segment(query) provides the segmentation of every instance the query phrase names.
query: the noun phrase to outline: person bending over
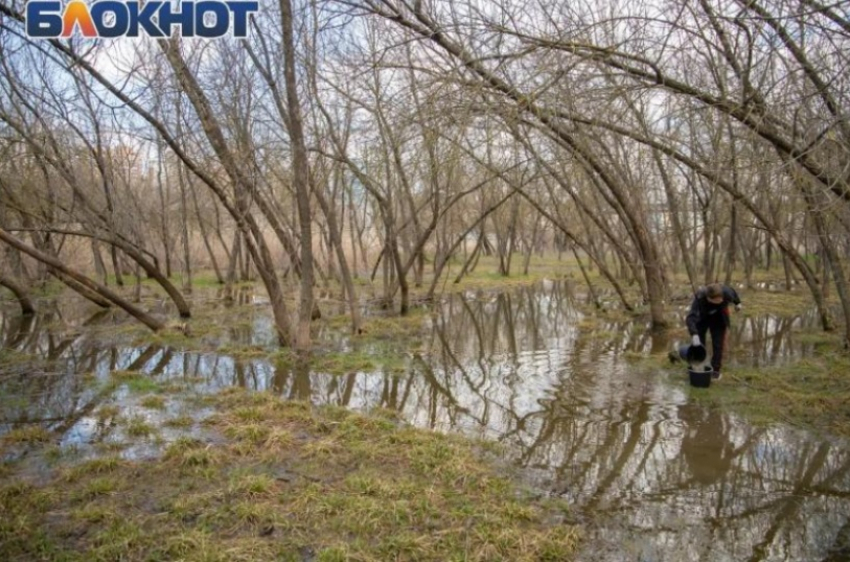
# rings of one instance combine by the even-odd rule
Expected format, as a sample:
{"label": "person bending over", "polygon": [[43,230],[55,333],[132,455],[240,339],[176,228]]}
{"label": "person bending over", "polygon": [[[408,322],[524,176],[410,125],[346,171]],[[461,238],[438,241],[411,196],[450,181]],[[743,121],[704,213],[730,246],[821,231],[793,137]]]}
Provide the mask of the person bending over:
{"label": "person bending over", "polygon": [[742,304],[737,292],[733,288],[717,283],[713,283],[701,288],[696,292],[686,319],[687,328],[692,338],[692,345],[704,345],[707,331],[711,334],[712,344],[712,352],[711,363],[713,371],[712,378],[720,380],[726,333],[730,325],[729,303],[734,304],[736,311],[740,311]]}

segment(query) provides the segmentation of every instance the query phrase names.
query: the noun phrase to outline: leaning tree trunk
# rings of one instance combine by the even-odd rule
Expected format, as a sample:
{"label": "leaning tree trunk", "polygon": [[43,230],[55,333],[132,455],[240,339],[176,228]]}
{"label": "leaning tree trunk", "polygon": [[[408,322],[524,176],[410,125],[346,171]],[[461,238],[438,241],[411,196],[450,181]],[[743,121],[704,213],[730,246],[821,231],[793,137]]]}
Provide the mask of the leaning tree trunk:
{"label": "leaning tree trunk", "polygon": [[158,331],[163,328],[165,324],[127,301],[107,288],[93,281],[87,277],[67,267],[59,260],[25,244],[0,227],[0,240],[37,260],[69,277],[124,310],[154,331]]}
{"label": "leaning tree trunk", "polygon": [[850,291],[841,261],[832,239],[829,225],[821,205],[815,200],[815,196],[803,186],[804,194],[820,243],[825,266],[823,281],[824,289],[828,283],[827,272],[831,272],[842,307],[845,328],[844,341],[845,348],[850,348]]}
{"label": "leaning tree trunk", "polygon": [[46,269],[48,273],[83,297],[101,308],[106,309],[111,307],[112,303],[73,278],[54,268],[48,267]]}
{"label": "leaning tree trunk", "polygon": [[12,292],[18,301],[23,315],[33,315],[36,311],[35,306],[29,297],[25,289],[9,276],[0,271],[0,286],[4,286]]}

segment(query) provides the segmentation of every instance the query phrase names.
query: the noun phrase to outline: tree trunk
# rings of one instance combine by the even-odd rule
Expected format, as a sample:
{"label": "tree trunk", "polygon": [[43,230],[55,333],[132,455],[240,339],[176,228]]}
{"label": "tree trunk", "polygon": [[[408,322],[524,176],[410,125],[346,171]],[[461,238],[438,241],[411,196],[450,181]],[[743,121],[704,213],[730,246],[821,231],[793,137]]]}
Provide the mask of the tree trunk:
{"label": "tree trunk", "polygon": [[87,277],[69,268],[56,258],[35,249],[23,243],[0,227],[0,240],[37,260],[53,268],[113,303],[124,310],[154,331],[162,329],[165,324],[125,300],[107,288],[93,281]]}
{"label": "tree trunk", "polygon": [[112,303],[73,278],[54,268],[46,266],[46,271],[58,280],[85,298],[101,308],[106,309],[111,307]]}
{"label": "tree trunk", "polygon": [[[160,233],[164,251],[166,271],[166,277],[170,278],[172,276],[171,259],[171,249],[172,243],[168,217],[166,196],[165,191],[165,184],[163,180],[164,169],[161,142],[157,142],[157,155],[158,159],[157,166],[157,189],[159,197],[161,221],[161,229]],[[165,181],[167,182],[167,176]]]}
{"label": "tree trunk", "polygon": [[[269,295],[280,345],[291,345],[291,330],[281,285],[274,267],[274,262],[259,224],[250,211],[250,199],[255,190],[255,184],[246,174],[233,151],[229,148],[225,135],[213,109],[203,90],[183,59],[178,42],[173,40],[159,40],[159,45],[195,110],[206,137],[233,185],[235,201],[226,196],[222,186],[196,166],[192,168],[193,172],[204,180],[236,221],[238,230],[245,233],[247,250],[253,259]],[[172,148],[179,152],[179,147],[172,144]]]}
{"label": "tree trunk", "polygon": [[328,222],[331,250],[335,252],[339,266],[343,285],[349,303],[352,325],[352,333],[357,334],[361,332],[361,321],[359,307],[357,300],[354,284],[345,255],[340,233],[340,228],[337,224],[335,211],[328,203],[318,188],[314,190],[318,202]]}
{"label": "tree trunk", "polygon": [[194,186],[190,179],[187,177],[191,191],[195,213],[203,242],[210,260],[218,283],[225,284],[225,279],[223,275],[214,251],[210,242],[204,219],[201,214]]}
{"label": "tree trunk", "polygon": [[726,267],[726,271],[724,283],[731,286],[733,274],[737,263],[736,257],[738,245],[737,242],[739,226],[738,225],[738,218],[737,207],[733,201],[731,204],[731,216],[729,236],[729,242],[727,252]]}
{"label": "tree trunk", "polygon": [[590,278],[574,245],[572,251],[572,252],[576,260],[583,278],[584,279],[594,305],[597,309],[601,309],[601,304]]}
{"label": "tree trunk", "polygon": [[12,292],[18,301],[19,304],[24,315],[31,315],[35,313],[36,309],[32,301],[29,297],[24,288],[9,276],[0,271],[0,286],[4,286]]}
{"label": "tree trunk", "polygon": [[[832,278],[841,303],[845,326],[844,343],[845,348],[850,348],[850,288],[838,253],[835,248],[827,219],[822,208],[818,203],[815,194],[808,190],[805,193],[807,203],[821,246],[821,252],[824,258],[826,270],[832,273]],[[802,189],[806,189],[805,179],[800,179]],[[825,270],[823,287],[828,283]]]}
{"label": "tree trunk", "polygon": [[282,47],[284,59],[284,73],[289,120],[289,131],[293,162],[293,181],[295,189],[300,227],[301,265],[300,303],[297,328],[295,335],[295,347],[300,350],[308,350],[311,346],[311,317],[313,310],[313,285],[314,281],[312,235],[312,218],[310,206],[309,166],[302,122],[301,110],[297,87],[296,57],[292,5],[290,0],[280,0],[282,35]]}
{"label": "tree trunk", "polygon": [[96,275],[100,278],[103,285],[108,285],[108,277],[106,268],[100,249],[100,242],[92,237],[91,246]]}
{"label": "tree trunk", "polygon": [[186,182],[182,172],[182,166],[179,166],[177,170],[178,181],[181,199],[181,234],[183,254],[183,280],[182,287],[185,292],[191,294],[192,290],[192,270],[189,235],[188,221],[189,219],[187,189]]}

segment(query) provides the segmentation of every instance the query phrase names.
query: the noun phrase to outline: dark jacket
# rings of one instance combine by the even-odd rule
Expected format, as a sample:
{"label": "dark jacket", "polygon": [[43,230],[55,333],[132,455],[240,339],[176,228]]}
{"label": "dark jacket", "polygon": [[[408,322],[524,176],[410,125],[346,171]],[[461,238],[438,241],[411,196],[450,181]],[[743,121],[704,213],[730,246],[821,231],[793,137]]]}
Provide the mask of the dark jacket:
{"label": "dark jacket", "polygon": [[723,302],[719,304],[710,303],[707,298],[705,287],[701,287],[696,293],[691,305],[689,312],[686,318],[687,327],[690,335],[695,335],[699,333],[699,325],[705,327],[715,322],[723,322],[725,327],[729,328],[730,322],[728,306],[730,302],[736,305],[742,303],[737,293],[733,288],[723,285],[722,290],[723,298]]}

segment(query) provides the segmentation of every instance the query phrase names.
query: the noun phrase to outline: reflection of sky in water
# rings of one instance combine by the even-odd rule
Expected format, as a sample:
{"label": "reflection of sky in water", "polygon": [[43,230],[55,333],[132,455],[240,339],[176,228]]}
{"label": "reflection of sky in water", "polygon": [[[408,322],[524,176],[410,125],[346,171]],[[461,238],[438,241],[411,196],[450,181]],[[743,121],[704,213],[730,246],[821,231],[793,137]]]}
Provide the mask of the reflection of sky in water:
{"label": "reflection of sky in water", "polygon": [[[301,371],[263,359],[237,359],[225,354],[184,352],[167,347],[104,347],[82,334],[56,356],[66,363],[55,376],[38,378],[27,389],[33,401],[10,409],[4,419],[78,417],[71,425],[51,421],[51,428],[62,428],[63,444],[130,441],[115,420],[100,421],[91,413],[101,402],[120,406],[122,417],[140,416],[155,427],[179,415],[204,416],[169,396],[164,410],[145,409],[125,386],[104,398],[72,373],[91,372],[104,384],[113,370],[140,370],[159,384],[186,383],[193,392],[209,392],[232,385],[271,391],[281,396],[368,410],[379,406],[394,409],[416,426],[480,436],[505,443],[508,452],[543,491],[566,498],[576,507],[570,517],[582,521],[585,514],[594,514],[582,560],[711,560],[822,560],[850,517],[850,456],[844,443],[827,442],[785,426],[760,427],[693,403],[682,373],[670,369],[636,368],[627,356],[669,350],[675,342],[653,338],[641,323],[606,321],[582,325],[583,316],[573,308],[568,286],[552,283],[502,294],[468,291],[461,297],[447,299],[422,321],[430,331],[423,345],[408,352],[402,376],[380,368],[341,376]],[[812,324],[816,318],[734,317],[729,364],[769,365],[811,353],[813,346],[795,341],[792,330]],[[253,345],[274,345],[274,331],[269,317],[256,313],[252,325],[230,330],[229,341]],[[143,439],[124,455],[142,457],[156,454],[158,443]],[[369,349],[367,345],[337,334],[336,349]],[[46,354],[58,347],[41,335],[34,344]],[[159,438],[169,442],[186,431],[164,427]],[[203,437],[198,423],[188,431]]]}

